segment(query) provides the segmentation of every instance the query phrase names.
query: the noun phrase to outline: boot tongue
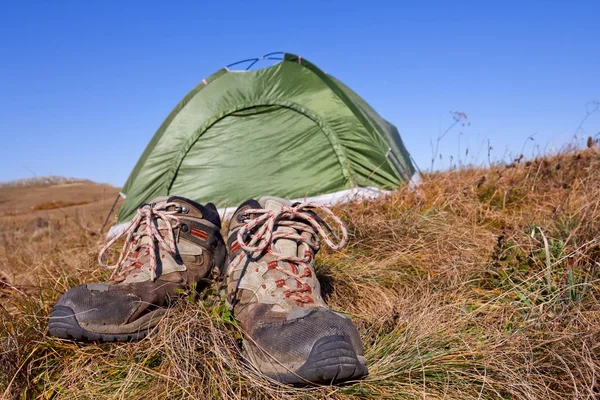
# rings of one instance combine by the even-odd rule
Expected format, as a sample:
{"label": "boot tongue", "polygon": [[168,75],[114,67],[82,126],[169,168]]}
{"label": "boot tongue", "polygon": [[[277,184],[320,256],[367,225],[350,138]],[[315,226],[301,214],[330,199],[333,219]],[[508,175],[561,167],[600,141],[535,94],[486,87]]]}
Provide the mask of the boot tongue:
{"label": "boot tongue", "polygon": [[[162,205],[168,202],[172,196],[161,196],[154,198],[146,204]],[[152,222],[158,229],[162,230],[166,229],[166,222],[161,219],[153,219]],[[146,226],[147,221],[145,221],[138,227],[138,232],[145,232]],[[150,238],[147,237],[143,237],[140,243],[147,244],[150,242]]]}
{"label": "boot tongue", "polygon": [[[186,266],[173,258],[159,243],[154,243],[158,251],[157,260],[157,269],[154,273],[155,276],[165,275],[175,271],[186,271]],[[148,246],[147,250],[151,249],[151,243],[156,239],[146,234],[146,224],[149,222],[159,230],[159,234],[166,240],[168,233],[167,222],[158,218],[154,218],[150,221],[143,221],[137,229],[137,234],[142,235],[138,240],[139,245],[144,245]],[[139,259],[143,266],[140,269],[129,274],[123,282],[125,284],[139,282],[149,281],[152,275],[151,268],[151,256],[146,253],[146,249],[142,249]],[[161,196],[153,199],[147,203],[158,205],[169,202],[171,196]]]}
{"label": "boot tongue", "polygon": [[290,201],[282,198],[271,196],[264,196],[259,199],[259,203],[263,208],[277,212],[280,211],[283,206],[291,206],[292,204]]}
{"label": "boot tongue", "polygon": [[[272,246],[276,252],[286,256],[297,257],[298,251],[298,246],[296,241],[287,239],[277,239]],[[275,212],[279,212],[283,206],[291,206],[292,202],[281,198],[269,196],[265,196],[259,199],[259,202],[263,208]],[[279,226],[275,228],[277,232],[295,233],[294,229],[290,227]]]}

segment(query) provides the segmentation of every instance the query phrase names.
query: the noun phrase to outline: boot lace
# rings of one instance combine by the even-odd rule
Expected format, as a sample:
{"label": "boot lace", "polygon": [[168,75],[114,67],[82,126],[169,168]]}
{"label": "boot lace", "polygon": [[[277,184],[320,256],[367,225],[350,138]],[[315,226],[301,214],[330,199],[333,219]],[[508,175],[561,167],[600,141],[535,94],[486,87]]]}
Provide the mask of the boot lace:
{"label": "boot lace", "polygon": [[[124,230],[107,243],[101,250],[98,257],[98,261],[101,267],[112,270],[111,280],[119,282],[125,280],[128,274],[135,269],[143,266],[139,259],[146,254],[150,256],[150,266],[151,280],[156,279],[157,260],[156,256],[157,250],[156,242],[172,256],[176,257],[177,251],[174,230],[179,224],[179,219],[175,216],[179,211],[179,204],[171,202],[154,205],[147,204],[137,209],[137,213]],[[104,253],[120,238],[127,234],[118,261],[113,265],[108,265],[103,262]],[[161,234],[161,229],[157,228],[159,219],[165,222],[167,233],[166,237]],[[145,237],[151,238],[147,243],[141,244],[141,239]],[[174,205],[172,211],[167,209]],[[144,224],[144,230],[139,228]],[[170,223],[174,221],[174,226]]]}
{"label": "boot lace", "polygon": [[[276,260],[269,263],[269,268],[280,271],[297,282],[296,288],[291,288],[285,284],[285,279],[277,281],[277,286],[283,289],[286,296],[300,303],[312,303],[312,288],[304,279],[312,276],[311,268],[306,264],[311,262],[314,254],[320,247],[318,237],[319,235],[332,250],[339,250],[347,243],[348,237],[346,228],[342,221],[327,207],[313,202],[305,202],[290,206],[285,205],[278,211],[262,209],[250,209],[245,211],[246,216],[252,214],[257,215],[241,227],[237,235],[237,241],[242,249],[256,258],[266,250],[275,256]],[[286,239],[307,244],[313,251],[306,250],[303,257],[280,254],[272,250],[271,244],[278,239]],[[341,238],[337,237],[327,222],[314,212],[314,208],[320,210],[335,222],[341,233]],[[275,229],[278,225],[293,228],[294,232],[287,232]],[[278,264],[286,261],[291,268],[283,268]],[[301,235],[304,231],[310,233],[310,240]],[[304,272],[300,276],[297,266],[301,266]],[[327,228],[327,233],[323,227]]]}

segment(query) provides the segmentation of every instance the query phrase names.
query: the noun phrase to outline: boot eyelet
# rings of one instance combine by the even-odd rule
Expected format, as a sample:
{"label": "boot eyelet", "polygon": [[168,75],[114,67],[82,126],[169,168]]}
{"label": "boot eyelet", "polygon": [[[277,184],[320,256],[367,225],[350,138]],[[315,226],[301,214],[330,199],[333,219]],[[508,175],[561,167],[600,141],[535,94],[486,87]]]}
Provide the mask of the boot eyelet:
{"label": "boot eyelet", "polygon": [[237,218],[237,222],[240,223],[244,222],[244,219],[247,217],[245,213],[243,212],[239,214],[238,213],[236,220]]}
{"label": "boot eyelet", "polygon": [[184,206],[181,207],[181,212],[185,214],[187,214],[189,211],[188,207],[184,205]]}
{"label": "boot eyelet", "polygon": [[189,229],[188,225],[184,224],[181,226],[181,230],[184,232],[188,232],[189,230]]}

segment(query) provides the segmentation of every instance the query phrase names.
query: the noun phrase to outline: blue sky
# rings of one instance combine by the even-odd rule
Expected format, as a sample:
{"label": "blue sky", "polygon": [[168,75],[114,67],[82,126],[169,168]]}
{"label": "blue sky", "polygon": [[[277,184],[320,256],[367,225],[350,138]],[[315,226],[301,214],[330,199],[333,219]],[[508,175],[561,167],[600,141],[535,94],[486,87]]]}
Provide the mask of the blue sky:
{"label": "blue sky", "polygon": [[[590,100],[600,100],[600,2],[596,0],[496,1],[298,1],[173,1],[50,1],[5,1],[0,2],[0,139],[0,181],[51,174],[73,176],[121,186],[156,129],[179,100],[201,80],[226,64],[276,50],[302,55],[358,92],[384,117],[397,126],[409,150],[422,170],[430,167],[431,141],[452,122],[450,111],[466,112],[471,125],[453,128],[439,145],[443,159],[435,167],[447,167],[450,154],[457,160],[459,148],[462,161],[487,162],[487,139],[493,145],[492,158],[499,159],[511,152],[518,155],[526,142],[525,155],[530,156],[536,143],[542,150],[560,147],[571,140]],[[587,119],[580,137],[600,133],[600,112]],[[466,147],[471,150],[467,159],[464,153]],[[535,141],[526,141],[533,134]]]}

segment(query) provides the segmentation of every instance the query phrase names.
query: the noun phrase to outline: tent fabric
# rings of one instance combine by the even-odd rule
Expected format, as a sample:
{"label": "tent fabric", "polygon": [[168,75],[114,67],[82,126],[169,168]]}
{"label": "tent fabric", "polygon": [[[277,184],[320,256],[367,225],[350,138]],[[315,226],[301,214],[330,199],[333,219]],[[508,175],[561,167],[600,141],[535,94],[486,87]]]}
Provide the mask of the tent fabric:
{"label": "tent fabric", "polygon": [[384,119],[354,92],[332,76],[326,74],[304,58],[286,53],[281,62],[266,68],[243,72],[233,71],[223,68],[201,82],[171,112],[150,141],[131,173],[122,190],[126,197],[117,215],[117,225],[130,220],[140,205],[158,196],[175,194],[187,197],[201,203],[214,202],[219,209],[235,207],[246,199],[268,194],[292,199],[320,196],[355,188],[372,188],[383,191],[391,190],[410,180],[416,170],[396,128]]}

